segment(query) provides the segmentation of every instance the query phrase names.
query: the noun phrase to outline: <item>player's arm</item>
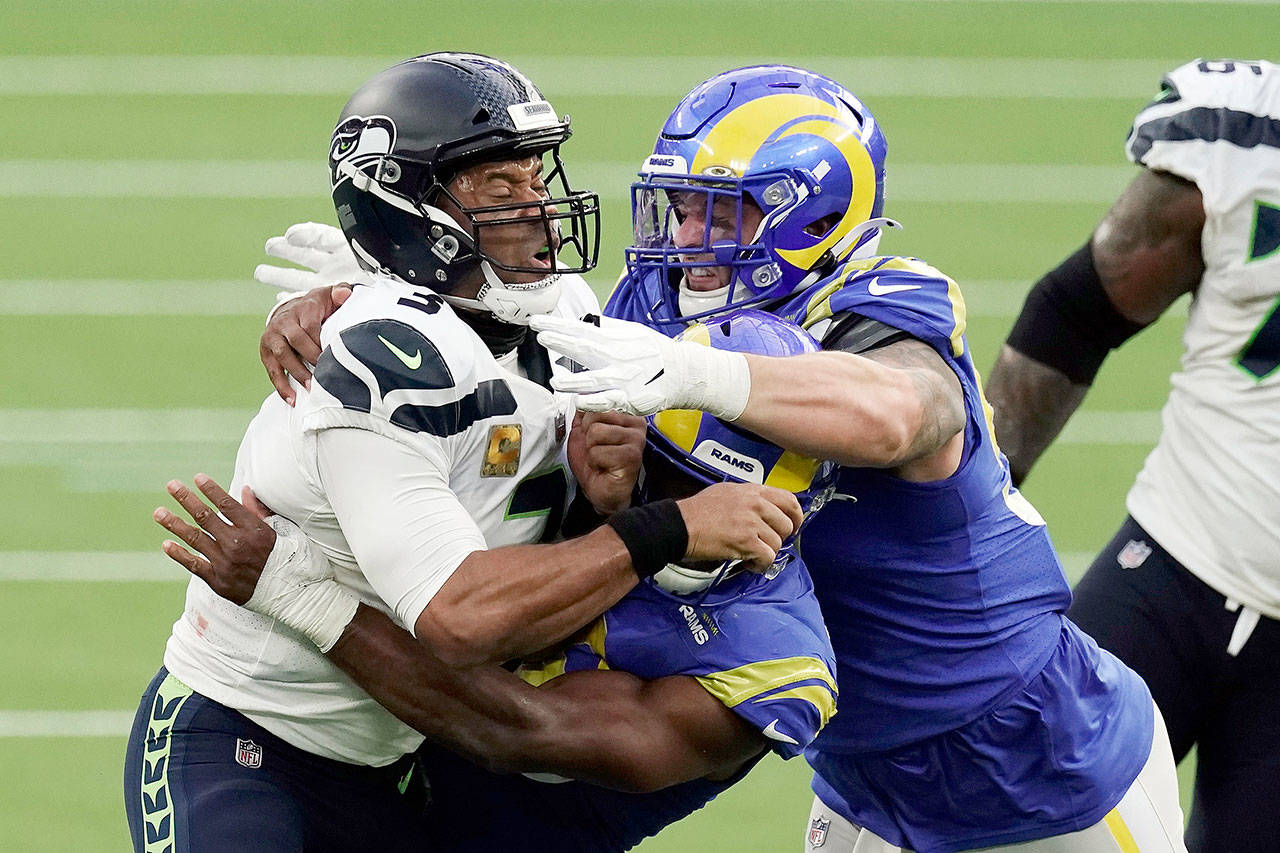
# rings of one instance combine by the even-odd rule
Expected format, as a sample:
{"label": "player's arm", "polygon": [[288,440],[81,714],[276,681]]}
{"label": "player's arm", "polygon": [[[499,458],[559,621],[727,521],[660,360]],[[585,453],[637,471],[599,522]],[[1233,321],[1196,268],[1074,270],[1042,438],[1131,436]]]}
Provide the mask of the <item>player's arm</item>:
{"label": "player's arm", "polygon": [[[715,699],[693,678],[675,677],[646,682],[622,672],[596,671],[566,675],[536,689],[498,666],[452,668],[379,611],[361,604],[347,617],[334,637],[305,632],[337,665],[396,716],[433,739],[495,770],[551,772],[625,790],[651,790],[691,779],[731,773],[764,747],[762,736]],[[204,556],[199,558],[174,542],[165,543],[164,552],[206,582],[218,594],[237,604],[284,596],[302,588],[330,593],[340,591],[326,563],[318,569],[312,560],[286,561],[262,571],[267,553],[276,554],[280,541],[305,542],[287,523],[277,532],[205,477],[196,481],[217,509],[217,513],[178,482],[170,483],[170,492],[200,525],[199,530],[161,508],[154,515],[161,525]],[[317,628],[320,607],[295,608],[283,621],[302,631],[301,617]],[[327,595],[309,597],[315,601],[333,599]]]}
{"label": "player's arm", "polygon": [[928,481],[949,477],[959,464],[966,405],[958,378],[938,353],[925,342],[908,338],[859,354],[837,350],[782,358],[746,355],[750,376],[750,397],[736,423],[788,449],[810,456],[831,459],[848,466],[886,468],[909,480]]}
{"label": "player's arm", "polygon": [[569,673],[534,688],[498,666],[458,671],[445,667],[377,610],[362,606],[328,657],[398,718],[432,739],[497,772],[547,772],[620,790],[644,792],[703,777],[729,775],[766,746],[762,736],[690,677],[676,676],[646,681],[624,672],[597,670]]}
{"label": "player's arm", "polygon": [[985,394],[994,408],[997,438],[1010,463],[1015,483],[1021,481],[1082,401],[1106,355],[1159,316],[1180,295],[1193,291],[1205,271],[1199,243],[1205,219],[1201,195],[1195,184],[1167,173],[1143,170],[1125,190],[1095,230],[1088,243],[1042,279],[1032,289],[989,377]]}
{"label": "player's arm", "polygon": [[674,341],[639,324],[605,318],[600,324],[536,316],[531,323],[544,344],[591,369],[554,380],[556,388],[579,393],[578,407],[595,411],[616,409],[644,414],[670,408],[698,409],[734,422],[790,450],[852,466],[886,468],[905,479],[925,481],[944,478],[953,473],[961,457],[965,408],[960,380],[937,352],[918,339],[899,340],[862,354],[832,351],[779,358],[722,351],[687,341]]}
{"label": "player's arm", "polygon": [[761,487],[708,490],[683,501],[627,509],[614,514],[607,525],[575,539],[557,543],[486,548],[484,538],[451,489],[445,474],[408,447],[381,435],[359,429],[322,430],[317,439],[318,468],[329,499],[357,563],[378,594],[425,645],[451,665],[464,666],[515,659],[546,648],[591,621],[630,590],[640,578],[682,559],[744,559],[765,567],[800,520],[798,506],[789,492]]}
{"label": "player's arm", "polygon": [[320,352],[320,326],[351,294],[349,282],[363,281],[365,273],[358,263],[342,231],[332,226],[314,222],[304,222],[290,226],[283,235],[269,238],[265,244],[266,255],[289,262],[296,267],[260,263],[254,270],[255,280],[285,292],[277,296],[277,305],[268,317],[267,327],[260,341],[260,357],[278,394],[291,405],[296,401],[289,380],[290,376],[302,386],[309,387],[311,372],[309,366],[315,364]]}
{"label": "player's arm", "polygon": [[320,335],[321,325],[350,296],[351,287],[348,283],[314,288],[279,304],[272,312],[260,340],[260,358],[273,385],[280,396],[292,406],[296,400],[290,381],[290,376],[304,387],[309,387],[312,374],[309,365],[314,365],[321,354]]}

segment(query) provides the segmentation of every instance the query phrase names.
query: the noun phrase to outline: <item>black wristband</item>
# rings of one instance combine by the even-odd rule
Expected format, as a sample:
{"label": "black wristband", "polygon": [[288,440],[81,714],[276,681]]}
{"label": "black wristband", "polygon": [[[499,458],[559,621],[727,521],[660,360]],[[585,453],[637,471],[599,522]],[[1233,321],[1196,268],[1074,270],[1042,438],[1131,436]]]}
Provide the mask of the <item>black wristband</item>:
{"label": "black wristband", "polygon": [[622,540],[630,555],[633,568],[641,580],[654,575],[669,563],[676,563],[684,558],[688,548],[688,532],[681,512],[675,501],[668,499],[637,507],[633,507],[614,513],[606,522]]}

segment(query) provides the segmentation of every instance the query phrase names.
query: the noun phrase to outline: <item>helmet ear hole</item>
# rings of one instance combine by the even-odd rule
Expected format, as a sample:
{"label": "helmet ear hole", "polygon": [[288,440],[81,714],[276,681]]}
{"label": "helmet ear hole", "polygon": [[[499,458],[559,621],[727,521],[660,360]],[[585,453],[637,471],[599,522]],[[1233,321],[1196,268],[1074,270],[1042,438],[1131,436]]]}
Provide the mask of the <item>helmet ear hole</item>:
{"label": "helmet ear hole", "polygon": [[491,118],[490,112],[484,108],[480,108],[473,117],[472,122],[473,125],[479,125],[489,122]]}
{"label": "helmet ear hole", "polygon": [[815,220],[805,226],[803,230],[811,236],[821,239],[827,236],[839,222],[841,218],[841,214],[837,213],[832,213]]}

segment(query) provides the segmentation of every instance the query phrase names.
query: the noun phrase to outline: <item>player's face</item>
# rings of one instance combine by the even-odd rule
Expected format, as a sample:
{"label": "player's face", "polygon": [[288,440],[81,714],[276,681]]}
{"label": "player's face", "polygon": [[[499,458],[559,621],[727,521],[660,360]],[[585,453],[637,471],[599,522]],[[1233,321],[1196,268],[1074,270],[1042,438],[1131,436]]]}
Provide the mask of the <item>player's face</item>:
{"label": "player's face", "polygon": [[[474,214],[477,221],[515,220],[507,224],[484,227],[479,242],[484,253],[503,265],[551,270],[552,257],[559,247],[558,229],[552,227],[549,234],[542,215],[543,208],[549,213],[557,212],[555,207],[541,205],[550,195],[542,177],[543,165],[541,157],[536,155],[517,159],[481,163],[462,170],[445,187],[461,208],[470,210],[501,205],[508,209]],[[506,282],[530,282],[546,276],[536,272],[514,272],[497,268],[497,275]],[[459,214],[446,195],[439,205],[457,219],[463,228],[474,235],[475,231],[466,217]]]}
{"label": "player's face", "polygon": [[[761,210],[748,199],[743,198],[741,230],[737,221],[737,206],[733,199],[719,196],[711,206],[709,224],[707,194],[695,192],[672,192],[672,200],[679,225],[673,238],[677,248],[700,247],[722,241],[752,240],[763,217]],[[686,268],[684,274],[686,284],[693,291],[710,291],[725,287],[729,284],[732,267],[709,266]],[[713,256],[705,252],[680,255],[683,262],[713,261]]]}

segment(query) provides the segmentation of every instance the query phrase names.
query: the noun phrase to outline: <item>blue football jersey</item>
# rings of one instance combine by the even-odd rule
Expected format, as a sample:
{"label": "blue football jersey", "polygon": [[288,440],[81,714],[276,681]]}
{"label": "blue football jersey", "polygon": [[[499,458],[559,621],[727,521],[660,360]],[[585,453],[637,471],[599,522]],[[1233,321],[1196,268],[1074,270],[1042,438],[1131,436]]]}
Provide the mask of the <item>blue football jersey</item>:
{"label": "blue football jersey", "polygon": [[795,558],[774,579],[747,573],[710,588],[705,594],[678,596],[663,590],[650,579],[642,583],[549,660],[521,666],[516,673],[535,686],[571,670],[616,668],[648,680],[675,675],[693,676],[711,694],[768,737],[770,746],[785,758],[797,756],[834,714],[836,693],[834,653],[805,566]]}
{"label": "blue football jersey", "polygon": [[821,749],[856,753],[889,749],[958,727],[1006,701],[1044,667],[1060,635],[1060,615],[1071,601],[1068,584],[1039,514],[1012,486],[1007,464],[994,441],[991,419],[964,336],[966,307],[954,281],[916,259],[889,257],[855,261],[778,309],[777,313],[813,330],[830,318],[854,313],[895,327],[932,346],[955,371],[964,393],[966,413],[964,452],[957,472],[943,482],[913,483],[872,468],[840,468],[834,499],[809,523],[801,547],[823,604],[839,659],[842,696],[855,696],[859,712],[840,719],[819,743]]}
{"label": "blue football jersey", "polygon": [[[793,559],[775,579],[745,573],[712,588],[705,594],[674,596],[646,580],[547,660],[521,666],[517,673],[535,686],[570,671],[615,668],[649,679],[673,675],[693,676],[714,696],[760,730],[773,750],[787,758],[799,754],[836,710],[834,657],[807,572],[799,559]],[[428,745],[419,753],[432,788],[430,849],[440,851],[529,849],[552,853],[583,853],[627,849],[697,809],[744,776],[755,760],[726,780],[696,780],[646,794],[613,791],[584,783],[492,774],[444,750]]]}
{"label": "blue football jersey", "polygon": [[[963,455],[956,473],[942,481],[913,484],[880,469],[840,467],[835,496],[809,521],[798,546],[811,574],[838,659],[840,704],[843,708],[805,754],[818,773],[814,787],[829,806],[894,843],[919,849],[966,849],[1043,835],[1047,814],[1069,826],[1072,819],[1100,819],[1132,783],[1149,753],[1153,728],[1150,695],[1138,677],[1064,620],[1070,589],[1041,517],[1013,486],[965,338],[965,304],[955,281],[921,261],[903,256],[848,261],[831,276],[769,310],[809,330],[821,342],[846,316],[857,315],[891,326],[933,347],[958,376],[966,410]],[[643,322],[666,283],[653,277],[623,281],[608,302],[605,313]],[[952,791],[985,792],[975,802],[983,826],[974,826],[972,810],[953,795],[924,796],[918,778],[946,779]],[[988,717],[1035,705],[1022,728],[993,726]],[[915,761],[904,753],[955,735],[965,741],[929,750],[927,760]],[[1053,738],[1031,724],[1048,720]]]}

